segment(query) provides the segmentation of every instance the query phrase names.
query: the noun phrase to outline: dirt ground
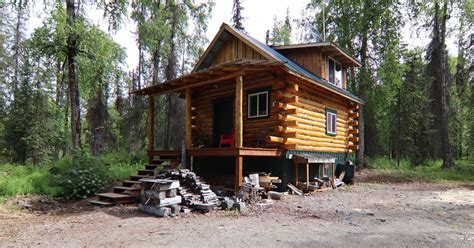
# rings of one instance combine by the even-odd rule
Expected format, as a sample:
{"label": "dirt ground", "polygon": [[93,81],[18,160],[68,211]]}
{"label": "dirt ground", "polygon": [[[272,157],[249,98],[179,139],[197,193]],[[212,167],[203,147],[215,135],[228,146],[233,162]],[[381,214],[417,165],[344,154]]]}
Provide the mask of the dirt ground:
{"label": "dirt ground", "polygon": [[61,246],[74,247],[94,246],[133,247],[143,246],[192,247],[258,247],[315,247],[319,245],[329,247],[474,247],[474,184],[449,183],[437,184],[402,182],[374,175],[367,171],[359,176],[357,185],[335,190],[317,193],[305,197],[290,195],[272,205],[266,206],[253,206],[246,212],[241,214],[231,211],[216,211],[206,214],[194,213],[173,218],[157,218],[148,216],[138,212],[135,206],[120,206],[109,208],[92,207],[84,202],[69,204],[51,204],[51,209],[40,209],[33,211],[11,210],[9,205],[0,210],[0,247],[30,246],[55,247]]}

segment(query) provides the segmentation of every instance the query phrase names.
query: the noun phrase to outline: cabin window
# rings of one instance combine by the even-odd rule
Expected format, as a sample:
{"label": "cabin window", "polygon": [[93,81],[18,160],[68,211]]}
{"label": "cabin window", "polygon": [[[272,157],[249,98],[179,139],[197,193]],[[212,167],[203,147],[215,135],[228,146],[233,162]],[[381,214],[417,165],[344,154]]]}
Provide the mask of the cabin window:
{"label": "cabin window", "polygon": [[264,117],[268,116],[268,104],[269,100],[268,95],[269,95],[268,91],[263,91],[261,92],[257,92],[249,94],[248,95],[248,118],[253,118]]}
{"label": "cabin window", "polygon": [[337,112],[334,110],[330,109],[326,109],[326,134],[331,136],[335,136],[336,135],[337,117]]}
{"label": "cabin window", "polygon": [[343,75],[343,70],[341,64],[331,58],[328,58],[328,81],[333,84],[339,87],[342,87]]}

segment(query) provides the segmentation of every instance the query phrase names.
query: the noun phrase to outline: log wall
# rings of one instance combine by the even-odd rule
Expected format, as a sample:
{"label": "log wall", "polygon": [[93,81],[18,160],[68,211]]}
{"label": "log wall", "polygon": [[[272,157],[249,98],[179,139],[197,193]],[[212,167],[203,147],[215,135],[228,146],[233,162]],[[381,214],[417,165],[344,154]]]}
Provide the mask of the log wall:
{"label": "log wall", "polygon": [[[277,119],[283,122],[276,129],[277,134],[267,136],[267,142],[278,144],[289,150],[301,150],[343,153],[352,150],[358,150],[358,145],[357,128],[358,124],[357,120],[358,114],[357,106],[346,99],[325,93],[308,84],[296,83],[289,88],[295,88],[299,89],[295,92],[284,91],[279,93],[280,99],[276,105],[278,109],[283,110],[286,114],[278,114]],[[336,136],[331,136],[326,133],[326,107],[337,111],[337,115]]]}
{"label": "log wall", "polygon": [[[254,139],[258,136],[260,131],[266,127],[273,127],[278,126],[281,122],[278,118],[278,109],[271,107],[278,91],[284,88],[285,84],[277,79],[268,78],[258,81],[254,81],[250,82],[244,78],[243,87],[243,146],[252,146]],[[235,80],[214,85],[198,88],[193,90],[192,104],[194,111],[193,124],[194,128],[193,133],[193,140],[199,139],[205,141],[209,147],[209,142],[212,142],[213,132],[213,109],[214,103],[226,98],[235,96]],[[248,91],[257,90],[259,89],[265,90],[270,89],[270,107],[269,105],[270,116],[261,118],[251,119],[248,118],[248,110],[247,106],[248,100]],[[264,147],[273,148],[280,146],[277,144],[269,143],[271,144],[262,144],[258,147]],[[235,123],[235,112],[232,113],[233,118],[232,123]],[[276,134],[274,130],[270,130],[269,135]],[[265,136],[261,137],[264,141]],[[234,105],[232,109],[236,109]]]}

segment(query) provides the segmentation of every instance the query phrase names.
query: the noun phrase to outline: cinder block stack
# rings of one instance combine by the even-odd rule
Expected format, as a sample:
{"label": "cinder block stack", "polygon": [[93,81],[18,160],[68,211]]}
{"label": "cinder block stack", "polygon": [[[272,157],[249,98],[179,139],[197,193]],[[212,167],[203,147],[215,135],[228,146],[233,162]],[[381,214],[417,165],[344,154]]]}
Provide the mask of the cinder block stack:
{"label": "cinder block stack", "polygon": [[141,202],[139,206],[139,210],[151,214],[161,217],[172,215],[177,215],[180,209],[178,205],[182,202],[182,197],[178,195],[178,190],[180,187],[180,183],[178,180],[156,179],[141,179],[142,184],[141,195]]}

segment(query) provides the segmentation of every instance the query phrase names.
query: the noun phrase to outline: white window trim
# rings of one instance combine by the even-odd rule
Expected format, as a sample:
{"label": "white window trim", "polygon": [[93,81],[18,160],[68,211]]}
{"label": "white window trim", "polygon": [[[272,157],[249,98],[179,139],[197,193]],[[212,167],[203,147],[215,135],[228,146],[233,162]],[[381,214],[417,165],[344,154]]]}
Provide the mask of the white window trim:
{"label": "white window trim", "polygon": [[[261,91],[263,92],[259,92],[248,94],[248,100],[247,104],[248,112],[248,117],[249,119],[262,117],[266,117],[269,115],[268,110],[268,91]],[[266,114],[264,115],[259,115],[259,98],[260,100],[259,96],[263,94],[267,95],[266,96]],[[251,115],[250,111],[251,109],[250,102],[250,98],[253,96],[258,96],[256,97],[257,101],[257,108],[256,115],[252,116]]]}
{"label": "white window trim", "polygon": [[[344,74],[345,73],[341,63],[332,57],[330,56],[328,56],[327,59],[327,66],[328,76],[327,78],[328,82],[340,88],[343,88]],[[338,64],[341,68],[341,80],[340,85],[338,85],[334,82],[330,82],[329,79],[329,72],[330,74],[329,67],[329,60],[333,60],[335,64]],[[334,65],[334,72],[333,77],[335,81],[336,79],[336,65]]]}
{"label": "white window trim", "polygon": [[[329,112],[329,110],[326,114],[326,125],[327,133],[329,134],[336,135],[337,133],[337,129],[336,131],[337,125],[337,114],[332,112]],[[331,119],[332,120],[331,116],[334,116],[334,123],[331,123]],[[330,130],[333,128],[334,126],[334,130]],[[332,124],[334,125],[331,125]]]}

